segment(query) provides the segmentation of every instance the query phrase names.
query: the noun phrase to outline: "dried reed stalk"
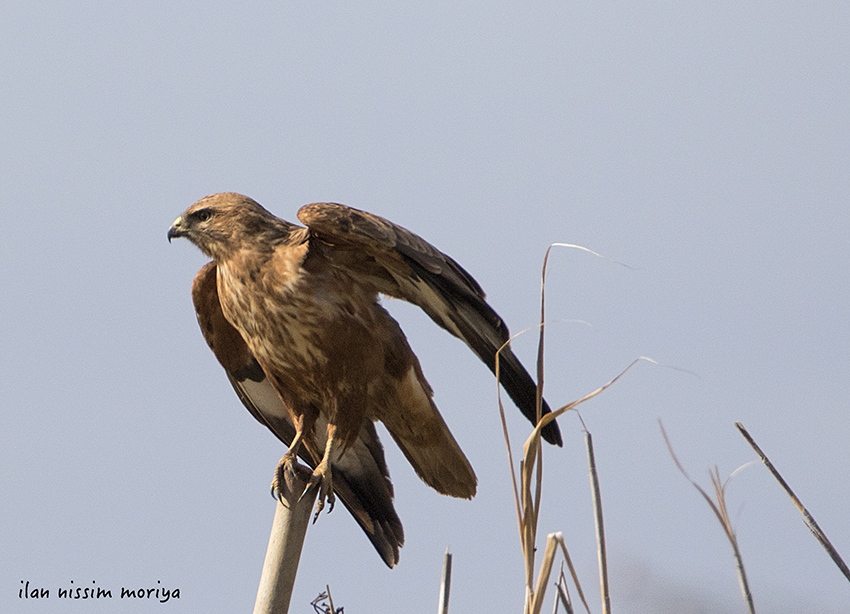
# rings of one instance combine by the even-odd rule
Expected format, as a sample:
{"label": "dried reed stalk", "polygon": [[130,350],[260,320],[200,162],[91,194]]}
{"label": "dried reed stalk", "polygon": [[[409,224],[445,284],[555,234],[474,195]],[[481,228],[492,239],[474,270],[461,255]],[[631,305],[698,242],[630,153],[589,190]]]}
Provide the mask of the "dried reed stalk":
{"label": "dried reed stalk", "polygon": [[840,555],[820,528],[817,523],[767,457],[740,422],[736,422],[735,426],[757,453],[764,464],[782,487],[802,514],[806,526],[824,548],[846,578],[850,581],[850,571]]}
{"label": "dried reed stalk", "polygon": [[725,496],[725,490],[732,476],[723,483],[720,478],[719,470],[716,466],[713,471],[708,471],[715,491],[716,504],[711,498],[687,473],[677,457],[661,421],[659,420],[661,431],[669,452],[677,468],[688,481],[693,485],[706,501],[718,519],[732,547],[741,589],[750,613],[755,614],[755,609],[736,535],[732,526],[728,513]]}
{"label": "dried reed stalk", "polygon": [[[609,382],[589,394],[546,415],[541,417],[544,377],[545,304],[546,269],[552,247],[559,246],[577,248],[598,256],[595,252],[579,246],[556,243],[549,246],[544,257],[541,285],[541,305],[537,359],[537,424],[523,446],[523,455],[519,466],[520,478],[518,483],[499,383],[500,351],[509,344],[510,340],[497,351],[495,370],[498,404],[507,451],[525,570],[526,590],[525,613],[530,614],[539,614],[558,543],[565,555],[582,602],[589,613],[589,608],[569,557],[565,543],[560,532],[548,535],[541,569],[535,585],[534,578],[534,568],[535,546],[542,492],[542,451],[540,431],[551,421],[604,391],[640,360],[654,361],[640,356]],[[592,454],[592,442],[588,433],[589,458],[591,469],[600,563],[600,582],[605,614],[610,611],[609,587],[607,573],[607,556],[605,547],[598,476]],[[510,338],[513,339],[527,331],[522,331]]]}

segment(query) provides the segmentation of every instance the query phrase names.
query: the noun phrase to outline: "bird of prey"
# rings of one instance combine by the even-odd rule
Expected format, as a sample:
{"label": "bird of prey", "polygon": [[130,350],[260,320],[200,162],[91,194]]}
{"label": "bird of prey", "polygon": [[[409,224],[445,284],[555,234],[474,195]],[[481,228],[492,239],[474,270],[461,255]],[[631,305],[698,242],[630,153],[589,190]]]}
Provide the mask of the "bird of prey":
{"label": "bird of prey", "polygon": [[[313,470],[313,481],[320,489],[316,513],[339,496],[390,568],[396,564],[405,535],[393,505],[393,489],[374,421],[382,421],[421,479],[442,494],[465,498],[475,496],[477,477],[432,400],[432,391],[399,325],[379,303],[379,294],[408,301],[422,308],[438,325],[465,342],[494,373],[497,351],[510,338],[506,325],[487,303],[482,288],[459,264],[416,235],[376,215],[335,203],[316,203],[303,206],[297,216],[306,228],[278,219],[251,198],[230,192],[207,196],[189,207],[169,228],[168,239],[186,237],[212,259],[194,278],[192,296],[202,333],[248,411],[289,446],[275,472],[272,488],[278,497],[284,487],[284,473],[302,458]],[[500,382],[524,415],[536,424],[537,395],[534,381],[507,345],[500,354]],[[549,443],[562,445],[559,429],[553,420],[541,432]],[[550,412],[544,400],[542,414]]]}

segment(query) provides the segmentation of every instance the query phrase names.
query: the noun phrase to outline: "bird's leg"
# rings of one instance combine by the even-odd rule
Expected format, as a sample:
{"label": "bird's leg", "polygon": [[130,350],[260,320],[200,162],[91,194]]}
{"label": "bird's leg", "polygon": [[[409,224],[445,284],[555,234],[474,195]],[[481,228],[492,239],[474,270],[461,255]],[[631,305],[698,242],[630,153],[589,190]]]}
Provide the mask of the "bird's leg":
{"label": "bird's leg", "polygon": [[336,433],[336,425],[329,423],[327,427],[327,439],[322,460],[312,473],[311,484],[318,484],[320,490],[313,522],[315,522],[325,505],[325,499],[329,504],[328,512],[332,511],[335,501],[332,479],[332,463],[335,457],[339,444],[335,437]]}
{"label": "bird's leg", "polygon": [[305,431],[311,430],[313,425],[314,420],[310,420],[306,415],[302,414],[303,415],[293,416],[293,421],[296,431],[295,436],[287,451],[280,460],[275,472],[271,487],[272,496],[277,499],[282,503],[284,502],[284,493],[287,482],[286,475],[287,470],[293,475],[297,476],[300,472],[309,474],[309,470],[300,465],[297,460],[297,456],[302,444]]}

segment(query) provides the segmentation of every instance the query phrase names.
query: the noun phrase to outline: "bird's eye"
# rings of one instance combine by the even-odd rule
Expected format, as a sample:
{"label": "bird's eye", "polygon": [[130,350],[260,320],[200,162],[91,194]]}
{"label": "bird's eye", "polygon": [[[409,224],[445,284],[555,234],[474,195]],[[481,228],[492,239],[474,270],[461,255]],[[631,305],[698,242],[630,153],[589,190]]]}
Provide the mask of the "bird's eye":
{"label": "bird's eye", "polygon": [[205,222],[209,220],[212,216],[212,212],[207,209],[203,209],[196,212],[196,218],[201,222]]}

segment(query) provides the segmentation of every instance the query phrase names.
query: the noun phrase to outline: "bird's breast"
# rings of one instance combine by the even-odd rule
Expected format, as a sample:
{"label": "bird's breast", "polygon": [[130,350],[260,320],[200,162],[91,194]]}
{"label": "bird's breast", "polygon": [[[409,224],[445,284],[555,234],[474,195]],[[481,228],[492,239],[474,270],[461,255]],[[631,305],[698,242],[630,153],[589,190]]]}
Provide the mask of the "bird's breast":
{"label": "bird's breast", "polygon": [[265,275],[220,267],[220,295],[224,314],[241,333],[252,350],[261,362],[273,361],[280,365],[299,365],[311,367],[327,361],[316,342],[317,332],[326,309],[297,278],[275,279]]}
{"label": "bird's breast", "polygon": [[317,279],[301,271],[285,276],[257,271],[252,275],[242,267],[223,267],[219,266],[219,291],[224,315],[240,332],[264,369],[273,370],[288,389],[311,397],[330,393],[344,395],[357,388],[365,391],[378,374],[383,374],[385,349],[381,332],[384,313],[371,297],[354,286],[346,288],[321,278]]}

